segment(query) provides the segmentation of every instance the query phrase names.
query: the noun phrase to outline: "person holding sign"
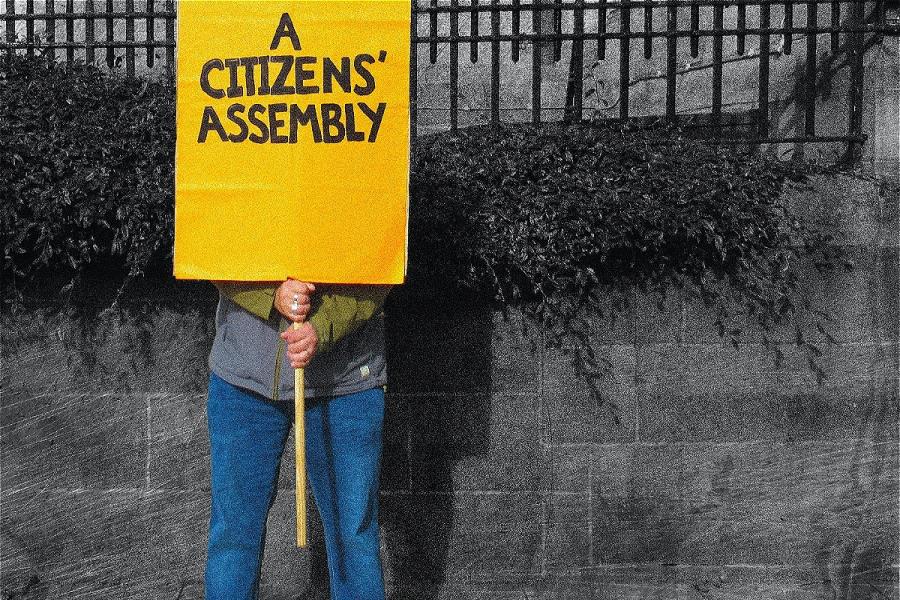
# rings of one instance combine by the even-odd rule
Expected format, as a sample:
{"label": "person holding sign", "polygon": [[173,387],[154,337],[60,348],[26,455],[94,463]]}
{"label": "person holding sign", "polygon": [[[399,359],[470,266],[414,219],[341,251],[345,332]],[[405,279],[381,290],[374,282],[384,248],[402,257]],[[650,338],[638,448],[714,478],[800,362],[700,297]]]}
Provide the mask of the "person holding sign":
{"label": "person holding sign", "polygon": [[[378,519],[378,496],[386,377],[384,342],[383,304],[390,285],[315,285],[290,279],[279,284],[214,282],[220,293],[216,316],[216,333],[211,354],[207,409],[211,454],[211,485],[212,499],[205,583],[207,600],[256,599],[259,582],[267,515],[276,495],[280,461],[293,419],[293,368],[306,368],[306,454],[309,479],[323,526],[332,600],[384,600]],[[288,327],[292,322],[302,323],[298,330]]]}
{"label": "person holding sign", "polygon": [[205,579],[207,600],[253,599],[257,595],[267,516],[276,493],[280,460],[293,418],[295,427],[297,546],[306,547],[306,476],[310,482],[323,525],[332,600],[384,600],[384,589],[379,550],[378,497],[385,381],[383,303],[391,285],[404,283],[407,267],[409,198],[411,2],[406,0],[182,0],[178,3],[174,274],[176,278],[213,281],[219,291],[207,406],[211,455],[211,511]]}

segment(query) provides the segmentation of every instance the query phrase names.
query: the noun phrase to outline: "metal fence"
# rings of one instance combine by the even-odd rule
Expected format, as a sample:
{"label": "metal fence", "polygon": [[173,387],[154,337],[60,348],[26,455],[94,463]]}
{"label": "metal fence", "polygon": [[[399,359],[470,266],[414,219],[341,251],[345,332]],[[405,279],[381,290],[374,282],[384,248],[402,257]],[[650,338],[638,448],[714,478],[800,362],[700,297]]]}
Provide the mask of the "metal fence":
{"label": "metal fence", "polygon": [[[491,123],[501,122],[501,63],[530,61],[530,120],[538,123],[543,117],[542,85],[546,65],[568,59],[564,119],[580,120],[585,112],[584,70],[588,62],[617,70],[617,114],[605,116],[620,119],[631,118],[629,91],[636,58],[652,59],[661,53],[666,59],[658,77],[665,80],[664,119],[681,119],[676,110],[677,83],[686,70],[678,66],[679,57],[697,57],[703,39],[711,39],[711,105],[706,116],[715,136],[727,138],[723,128],[735,115],[723,110],[723,44],[733,42],[738,57],[752,51],[758,78],[755,108],[746,112],[741,142],[845,142],[851,151],[865,140],[862,124],[864,53],[885,35],[896,35],[899,27],[886,19],[892,0],[558,0],[413,0],[411,42],[411,108],[414,133],[417,129],[419,73],[424,60],[436,63],[440,52],[449,51],[449,127],[459,127],[460,61],[468,61],[471,68],[486,59],[490,66],[487,114]],[[140,59],[149,67],[174,68],[176,0],[7,0],[1,17],[5,30],[0,46],[3,52],[43,53],[58,61],[103,61],[111,67],[124,63],[126,74],[133,75]],[[774,133],[770,125],[771,62],[774,38],[780,39],[777,55],[790,55],[795,44],[805,49],[804,93],[797,98],[795,109],[802,113],[802,131],[787,136]],[[820,50],[826,46],[829,60],[848,70],[846,133],[825,135],[816,130],[816,104]]]}
{"label": "metal fence", "polygon": [[[2,18],[5,30],[0,49],[6,52],[21,51],[33,56],[37,51],[73,64],[78,59],[88,63],[96,63],[98,49],[103,54],[106,64],[111,67],[119,65],[123,58],[116,55],[116,49],[124,49],[124,61],[128,75],[135,75],[136,52],[141,52],[148,67],[155,67],[158,49],[164,52],[164,64],[169,69],[174,68],[176,0],[36,0],[6,0]],[[24,23],[24,36],[17,32],[17,23]],[[136,29],[139,24],[142,30],[140,38],[136,37]],[[102,35],[98,35],[97,29],[102,27]]]}

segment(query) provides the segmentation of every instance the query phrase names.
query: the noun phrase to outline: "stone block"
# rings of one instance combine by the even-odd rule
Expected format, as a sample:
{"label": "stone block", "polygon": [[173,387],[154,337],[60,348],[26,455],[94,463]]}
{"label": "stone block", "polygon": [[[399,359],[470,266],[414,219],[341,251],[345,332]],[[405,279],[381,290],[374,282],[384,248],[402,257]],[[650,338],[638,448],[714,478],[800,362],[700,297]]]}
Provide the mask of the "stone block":
{"label": "stone block", "polygon": [[538,583],[538,593],[536,597],[542,600],[639,600],[676,598],[676,584],[675,569],[670,565],[646,564],[613,564],[590,567],[579,570],[577,574],[568,574],[558,575],[550,573]]}
{"label": "stone block", "polygon": [[636,289],[634,294],[635,316],[635,343],[640,345],[660,343],[670,343],[683,340],[684,314],[683,292],[673,289],[666,292],[664,297],[655,292],[642,292]]}
{"label": "stone block", "polygon": [[600,288],[594,293],[597,297],[597,307],[583,310],[577,317],[586,321],[585,331],[589,336],[592,344],[600,346],[631,344],[635,343],[636,329],[636,320],[639,320],[640,308],[640,303],[636,301],[634,290],[614,288]]}
{"label": "stone block", "polygon": [[[678,565],[677,570],[677,598],[688,600],[720,600],[738,598],[753,600],[769,600],[773,598],[784,598],[788,600],[819,600],[823,598],[883,598],[891,600],[898,598],[896,568],[885,567],[863,572],[856,571],[852,565],[845,573],[835,572],[830,565],[811,564],[807,565]],[[849,565],[836,565],[839,571]]]}
{"label": "stone block", "polygon": [[[544,490],[549,492],[586,493],[590,491],[590,479],[594,464],[597,446],[582,444],[575,445],[556,445],[544,447],[544,460],[549,464],[549,471]],[[604,445],[599,448],[607,448],[614,447],[613,445]]]}
{"label": "stone block", "polygon": [[827,376],[820,386],[808,363],[808,357],[793,345],[782,345],[784,360],[780,370],[776,370],[770,351],[761,346],[745,344],[736,349],[721,345],[664,345],[638,348],[638,395],[641,408],[640,439],[644,441],[688,441],[831,438],[864,435],[889,436],[898,423],[895,392],[896,355],[880,344],[844,344],[828,347],[818,361]]}
{"label": "stone block", "polygon": [[742,345],[739,349],[718,345],[661,345],[641,346],[637,349],[637,392],[640,409],[639,437],[640,441],[674,441],[729,440],[775,438],[782,436],[784,431],[784,416],[780,409],[780,390],[771,359],[761,346]]}
{"label": "stone block", "polygon": [[[896,249],[900,241],[900,185],[896,179],[897,167],[897,160],[895,156],[894,161],[893,181],[885,177],[879,182],[880,218],[880,247]],[[894,153],[897,154],[897,144],[893,143]],[[893,110],[898,111],[896,105]]]}
{"label": "stone block", "polygon": [[145,483],[145,469],[147,453],[147,397],[142,394],[79,393],[63,394],[45,392],[32,395],[19,388],[4,392],[0,401],[0,459],[2,466],[0,481],[4,492],[39,488],[57,490],[143,489]]}
{"label": "stone block", "polygon": [[870,561],[892,563],[896,558],[894,539],[897,534],[898,451],[895,443],[863,440],[793,444],[758,442],[715,444],[660,445],[649,457],[643,444],[621,449],[618,455],[608,452],[593,464],[591,509],[594,562],[601,563],[654,562],[680,564],[836,564],[844,562],[848,547],[867,556]]}
{"label": "stone block", "polygon": [[427,396],[410,398],[411,468],[413,489],[423,491],[490,490],[513,491],[540,490],[546,478],[547,465],[542,459],[537,418],[537,403],[535,395],[493,395],[488,398],[468,396]]}
{"label": "stone block", "polygon": [[880,269],[873,286],[873,304],[875,308],[875,325],[881,341],[890,341],[896,344],[900,335],[900,248],[897,246],[881,247],[877,265]]}
{"label": "stone block", "polygon": [[3,539],[0,549],[3,566],[2,595],[9,598],[135,598],[140,600],[156,598],[142,581],[146,575],[148,531],[143,517],[142,492],[127,490],[101,490],[60,491],[35,485],[30,488],[11,491],[3,490],[3,509],[0,524]]}
{"label": "stone block", "polygon": [[686,528],[684,508],[678,500],[655,497],[629,496],[607,496],[594,492],[591,501],[592,564],[623,563],[675,563],[678,559],[678,546]]}
{"label": "stone block", "polygon": [[152,394],[148,397],[149,409],[149,422],[148,485],[151,490],[193,490],[209,492],[210,486],[209,442],[206,413],[206,394],[187,393],[183,394]]}
{"label": "stone block", "polygon": [[485,307],[437,307],[429,310],[399,301],[388,306],[386,332],[388,368],[388,389],[393,393],[489,393],[492,380],[492,362],[490,333],[493,322],[493,313]]}
{"label": "stone block", "polygon": [[600,401],[594,396],[583,376],[576,373],[571,357],[560,351],[547,350],[544,367],[544,386],[541,401],[541,430],[544,444],[603,443],[630,441],[634,439],[637,417],[637,409],[634,383],[635,365],[635,347],[628,345],[605,347],[602,351],[612,364],[610,372],[596,383],[600,394]]}
{"label": "stone block", "polygon": [[807,356],[792,345],[784,347],[784,368],[778,373],[779,387],[783,400],[787,439],[799,440],[832,439],[866,437],[879,440],[897,439],[900,420],[897,386],[900,372],[896,345],[882,343],[871,344],[844,344],[827,348],[819,360],[826,377],[820,386],[815,375],[809,368]]}
{"label": "stone block", "polygon": [[[203,580],[207,554],[207,538],[210,513],[210,498],[208,490],[191,489],[185,490],[155,489],[145,495],[143,512],[147,530],[145,574],[141,582],[147,591],[147,598],[202,598],[204,586]],[[123,549],[124,556],[128,549]]]}
{"label": "stone block", "polygon": [[408,491],[410,487],[410,454],[409,450],[410,438],[410,407],[408,398],[388,393],[386,396],[385,413],[382,436],[383,447],[382,454],[382,465],[380,477],[380,486],[382,490],[399,491]]}
{"label": "stone block", "polygon": [[592,564],[591,547],[592,540],[590,531],[592,526],[591,517],[590,495],[586,493],[578,494],[551,494],[546,495],[544,499],[545,545],[543,572],[558,575],[574,573]]}
{"label": "stone block", "polygon": [[520,584],[530,581],[540,573],[542,560],[542,497],[536,493],[459,493],[454,495],[444,494],[394,494],[383,496],[381,506],[391,570],[395,585],[425,585],[442,587],[455,584],[505,583]]}
{"label": "stone block", "polygon": [[520,312],[510,310],[505,317],[501,312],[493,312],[490,336],[491,362],[490,377],[490,388],[492,392],[502,394],[515,393],[534,394],[539,387],[542,333],[539,327],[530,321]]}
{"label": "stone block", "polygon": [[588,483],[595,501],[602,502],[604,498],[619,497],[657,499],[668,500],[680,498],[684,476],[682,456],[684,445],[669,443],[657,444],[631,443],[630,444],[595,446],[591,448],[590,473]]}
{"label": "stone block", "polygon": [[125,304],[104,312],[79,306],[64,308],[51,304],[33,306],[26,312],[4,313],[2,317],[5,367],[3,381],[5,389],[25,389],[34,394],[45,392],[74,393],[200,392],[206,390],[207,360],[212,341],[212,321],[193,309],[181,312],[148,304]]}
{"label": "stone block", "polygon": [[[409,414],[409,426],[413,459],[425,456],[451,460],[486,453],[492,441],[491,425],[497,423],[492,414],[495,406],[499,406],[492,396],[484,394],[439,394],[408,396]],[[517,423],[503,423],[504,428],[517,429]],[[525,414],[525,423],[535,422]],[[513,402],[516,396],[509,396],[509,401]],[[524,437],[526,433],[520,432],[518,437]]]}
{"label": "stone block", "polygon": [[806,189],[791,185],[786,187],[783,197],[788,205],[805,223],[833,236],[836,243],[842,244],[868,246],[877,243],[881,226],[880,203],[876,182],[845,175],[819,175],[812,178],[810,188]]}
{"label": "stone block", "polygon": [[685,448],[683,470],[685,476],[682,495],[689,525],[679,545],[679,562],[701,564],[714,560],[728,564],[795,564],[844,563],[847,547],[889,561],[896,561],[896,538],[898,534],[898,451],[896,443],[860,439],[792,444],[755,443],[735,445],[721,444],[710,446],[696,445]]}
{"label": "stone block", "polygon": [[[867,246],[845,246],[846,258],[854,265],[849,271],[841,267],[831,271],[819,272],[810,261],[805,260],[799,266],[799,292],[807,297],[813,310],[823,311],[830,316],[830,320],[805,309],[800,295],[794,298],[797,309],[797,320],[777,325],[764,334],[773,341],[795,343],[797,324],[804,338],[820,344],[827,343],[827,336],[818,329],[818,324],[838,342],[862,342],[896,338],[898,316],[896,294],[897,269],[896,250]],[[693,343],[724,343],[715,324],[716,312],[697,299],[686,297],[684,316],[684,339]],[[731,315],[725,324],[727,330],[740,329],[739,341],[745,343],[761,342],[764,332],[747,310],[732,299],[730,290],[726,290],[726,308]]]}
{"label": "stone block", "polygon": [[487,598],[499,600],[532,600],[537,597],[531,585],[477,583],[475,584],[459,584],[436,587],[426,584],[405,584],[401,586],[387,586],[387,594],[388,600],[483,600]]}

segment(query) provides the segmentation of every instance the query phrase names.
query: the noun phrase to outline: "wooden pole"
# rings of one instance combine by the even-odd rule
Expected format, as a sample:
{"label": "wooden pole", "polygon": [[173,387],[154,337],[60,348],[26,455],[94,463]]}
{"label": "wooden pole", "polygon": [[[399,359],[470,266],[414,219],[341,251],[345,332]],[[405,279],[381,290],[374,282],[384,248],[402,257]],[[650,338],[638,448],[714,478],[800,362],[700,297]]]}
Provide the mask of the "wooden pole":
{"label": "wooden pole", "polygon": [[[304,369],[295,369],[295,402],[294,406],[295,422],[295,485],[296,507],[297,539],[297,548],[303,548],[307,547],[306,508],[306,475],[305,452],[305,404]],[[299,329],[301,323],[293,322],[293,329]]]}

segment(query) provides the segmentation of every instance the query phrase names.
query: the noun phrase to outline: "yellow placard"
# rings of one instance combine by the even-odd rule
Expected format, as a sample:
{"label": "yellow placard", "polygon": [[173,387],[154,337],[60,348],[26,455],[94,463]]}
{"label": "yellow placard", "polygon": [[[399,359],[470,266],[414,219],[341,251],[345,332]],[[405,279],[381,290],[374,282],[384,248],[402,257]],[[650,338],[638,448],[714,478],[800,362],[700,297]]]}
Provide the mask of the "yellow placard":
{"label": "yellow placard", "polygon": [[252,281],[282,280],[289,277],[307,281],[337,283],[402,283],[406,268],[409,174],[409,80],[410,0],[181,0],[178,5],[176,188],[174,273],[177,278]]}

